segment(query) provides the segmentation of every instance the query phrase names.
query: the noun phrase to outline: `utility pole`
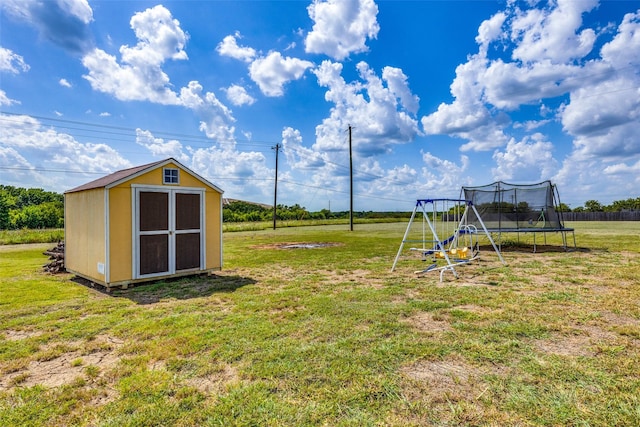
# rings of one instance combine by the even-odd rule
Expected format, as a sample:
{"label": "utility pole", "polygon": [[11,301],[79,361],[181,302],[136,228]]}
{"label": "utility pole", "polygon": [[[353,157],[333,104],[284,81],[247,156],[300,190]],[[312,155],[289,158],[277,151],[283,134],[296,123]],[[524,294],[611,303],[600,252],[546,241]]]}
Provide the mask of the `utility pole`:
{"label": "utility pole", "polygon": [[350,226],[350,231],[353,231],[353,173],[352,150],[352,127],[349,123],[348,127],[349,137],[349,154],[350,160],[349,158],[350,164],[350,212],[349,216]]}
{"label": "utility pole", "polygon": [[278,142],[272,149],[274,149],[276,154],[275,163],[275,184],[274,193],[273,216],[273,228],[275,231],[276,227],[276,220],[277,198],[277,193],[278,171],[278,154],[281,146]]}

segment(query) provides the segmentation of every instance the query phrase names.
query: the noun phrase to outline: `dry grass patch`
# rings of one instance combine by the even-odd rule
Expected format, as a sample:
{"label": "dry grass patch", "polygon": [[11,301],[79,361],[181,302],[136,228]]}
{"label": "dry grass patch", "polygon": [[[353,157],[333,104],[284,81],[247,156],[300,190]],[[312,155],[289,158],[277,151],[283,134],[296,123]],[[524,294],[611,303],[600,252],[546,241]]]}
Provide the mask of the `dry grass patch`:
{"label": "dry grass patch", "polygon": [[592,339],[587,335],[560,335],[558,334],[549,339],[535,340],[533,343],[537,351],[547,354],[562,356],[576,357],[583,356],[583,357],[592,356],[596,353],[592,347]]}
{"label": "dry grass patch", "polygon": [[[401,369],[402,374],[415,382],[421,383],[421,389],[435,402],[443,402],[447,400],[474,400],[486,389],[486,385],[479,379],[478,372],[478,368],[471,365],[460,359],[454,357],[446,360],[421,361]],[[404,390],[410,394],[411,391]]]}
{"label": "dry grass patch", "polygon": [[215,372],[209,373],[203,376],[199,376],[187,379],[186,383],[204,394],[219,394],[223,393],[231,386],[240,382],[240,378],[237,369],[230,365],[224,364],[220,369]]}
{"label": "dry grass patch", "polygon": [[605,311],[593,319],[585,322],[570,322],[567,326],[571,331],[567,333],[557,333],[546,339],[534,340],[533,345],[541,353],[572,357],[592,357],[599,353],[603,348],[624,347],[631,345],[638,345],[640,342],[631,331],[635,330],[640,331],[640,321],[632,317]]}
{"label": "dry grass patch", "polygon": [[296,249],[317,249],[333,247],[338,246],[342,246],[342,243],[330,242],[280,242],[278,243],[274,243],[254,245],[250,246],[250,249],[268,250],[275,249],[291,250]]}
{"label": "dry grass patch", "polygon": [[435,426],[446,425],[485,425],[488,419],[493,419],[499,425],[522,425],[520,420],[487,404],[492,398],[491,385],[482,378],[487,375],[503,377],[507,375],[507,369],[496,365],[489,367],[472,365],[456,355],[440,360],[420,361],[404,367],[400,371],[403,378],[402,394],[413,404],[397,412],[397,418],[407,425],[431,425]]}
{"label": "dry grass patch", "polygon": [[2,334],[6,340],[13,341],[17,341],[30,338],[34,338],[42,335],[42,331],[19,330],[5,330]]}
{"label": "dry grass patch", "polygon": [[376,277],[372,271],[363,269],[356,269],[352,270],[327,270],[319,271],[318,273],[323,275],[323,282],[331,284],[337,284],[350,282],[356,284],[366,285],[366,286],[376,290],[383,289],[386,285],[386,281],[384,278]]}
{"label": "dry grass patch", "polygon": [[430,333],[441,333],[453,330],[448,320],[444,319],[441,315],[435,315],[429,312],[421,312],[402,320],[406,323],[421,332]]}
{"label": "dry grass patch", "polygon": [[116,365],[121,360],[117,350],[123,345],[123,341],[113,337],[100,336],[92,340],[87,348],[83,348],[79,343],[55,343],[47,345],[42,351],[36,354],[36,360],[33,360],[21,369],[14,370],[0,378],[0,390],[10,390],[17,386],[28,387],[39,385],[51,388],[74,383],[79,378],[94,380]]}

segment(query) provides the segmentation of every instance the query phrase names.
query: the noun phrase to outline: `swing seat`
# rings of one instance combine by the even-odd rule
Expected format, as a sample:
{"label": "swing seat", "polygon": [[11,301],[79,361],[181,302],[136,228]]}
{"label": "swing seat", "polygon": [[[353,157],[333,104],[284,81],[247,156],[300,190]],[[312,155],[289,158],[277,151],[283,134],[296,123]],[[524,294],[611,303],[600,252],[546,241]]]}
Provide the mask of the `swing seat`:
{"label": "swing seat", "polygon": [[470,251],[468,247],[463,247],[461,248],[452,248],[450,251],[451,255],[456,259],[467,259],[469,256]]}

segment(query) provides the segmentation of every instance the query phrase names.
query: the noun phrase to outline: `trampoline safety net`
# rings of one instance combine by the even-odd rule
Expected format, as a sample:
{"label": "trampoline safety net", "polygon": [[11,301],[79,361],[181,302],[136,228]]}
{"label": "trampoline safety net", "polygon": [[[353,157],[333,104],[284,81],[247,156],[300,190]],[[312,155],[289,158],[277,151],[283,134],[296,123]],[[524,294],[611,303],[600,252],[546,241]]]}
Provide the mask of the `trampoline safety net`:
{"label": "trampoline safety net", "polygon": [[[549,180],[535,184],[525,185],[510,184],[499,181],[488,185],[473,187],[462,187],[461,198],[472,202],[479,214],[487,229],[493,231],[524,231],[531,230],[548,231],[565,229],[561,211],[557,208],[560,203],[556,188]],[[471,211],[467,221],[471,224],[476,224],[480,222]]]}

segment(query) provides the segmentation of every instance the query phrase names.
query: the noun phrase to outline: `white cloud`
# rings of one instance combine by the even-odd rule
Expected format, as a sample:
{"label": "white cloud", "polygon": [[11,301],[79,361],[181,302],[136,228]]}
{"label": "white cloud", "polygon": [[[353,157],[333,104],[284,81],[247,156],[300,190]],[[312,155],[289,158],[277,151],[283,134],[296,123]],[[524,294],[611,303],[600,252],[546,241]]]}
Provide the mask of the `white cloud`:
{"label": "white cloud", "polygon": [[98,115],[101,117],[110,117],[111,115],[111,113],[107,112],[102,112]]}
{"label": "white cloud", "polygon": [[177,92],[173,90],[169,77],[161,68],[166,60],[188,60],[185,48],[188,38],[185,32],[180,28],[180,24],[163,5],[159,5],[135,14],[130,21],[139,43],[132,47],[126,45],[119,47],[122,58],[122,64],[118,64],[117,58],[100,49],[95,49],[83,58],[83,63],[90,73],[84,76],[96,90],[110,94],[123,101],[148,101],[159,104],[184,106],[196,112],[201,120],[200,128],[208,137],[227,142],[234,140],[234,118],[230,109],[221,102],[213,92],[205,92],[200,82],[192,81]]}
{"label": "white cloud", "polygon": [[282,132],[282,143],[283,151],[286,157],[289,167],[299,170],[319,169],[325,165],[325,160],[322,153],[303,146],[303,141],[299,130],[289,127],[285,127]]}
{"label": "white cloud", "polygon": [[8,72],[14,74],[18,74],[21,72],[26,72],[30,69],[29,65],[25,63],[23,57],[6,48],[0,47],[0,72]]}
{"label": "white cloud", "polygon": [[377,19],[378,8],[373,0],[351,0],[347,1],[333,0],[315,0],[307,7],[310,18],[314,21],[313,28],[305,40],[305,48],[307,53],[314,53],[325,54],[337,60],[342,60],[352,53],[366,52],[368,48],[366,44],[367,39],[372,39],[376,38],[380,28]]}
{"label": "white cloud", "polygon": [[226,94],[228,100],[234,105],[238,106],[247,105],[251,105],[255,103],[256,99],[249,95],[244,87],[234,84],[227,88],[223,88],[223,90]]}
{"label": "white cloud", "polygon": [[179,21],[173,18],[169,10],[159,5],[135,14],[130,21],[130,25],[138,39],[137,45],[133,47],[121,46],[120,51],[124,62],[134,65],[142,66],[153,65],[159,66],[167,59],[182,60],[189,59],[184,49],[188,38],[186,34],[180,27]]}
{"label": "white cloud", "polygon": [[193,152],[191,165],[192,169],[225,191],[225,197],[237,198],[240,193],[245,200],[264,202],[273,199],[273,188],[274,170],[269,168],[265,156],[260,152],[240,152],[232,148],[226,147],[219,148],[215,147],[205,149],[198,149]]}
{"label": "white cloud", "polygon": [[373,181],[365,194],[369,200],[360,201],[371,210],[379,210],[379,205],[384,203],[389,210],[409,211],[413,209],[417,199],[434,198],[447,198],[458,199],[462,185],[468,185],[472,182],[467,172],[469,160],[466,156],[461,156],[458,162],[448,160],[437,157],[431,153],[421,151],[423,165],[416,169],[406,164],[397,166],[384,171],[382,178]]}
{"label": "white cloud", "polygon": [[41,173],[37,171],[33,165],[16,149],[8,146],[0,145],[0,168],[7,171],[3,178],[3,184],[19,187],[24,187],[24,182],[34,182],[42,186],[51,183],[49,179]]}
{"label": "white cloud", "polygon": [[596,37],[595,32],[591,29],[579,30],[582,24],[582,15],[597,6],[599,0],[557,0],[549,10],[539,9],[531,9],[526,11],[516,10],[511,25],[511,38],[517,45],[512,54],[513,59],[525,62],[537,62],[546,61],[564,64],[582,58],[592,50]]}
{"label": "white cloud", "polygon": [[184,163],[188,162],[190,158],[184,151],[181,143],[176,140],[172,140],[166,141],[161,138],[155,138],[151,132],[147,130],[142,130],[138,128],[136,131],[136,143],[146,148],[156,157],[165,158],[172,157]]}
{"label": "white cloud", "polygon": [[535,134],[530,137],[526,137],[522,141],[518,142],[510,140],[503,151],[496,150],[493,155],[496,165],[492,170],[493,180],[503,180],[516,182],[529,181],[537,181],[549,179],[557,172],[558,167],[557,162],[553,157],[552,151],[554,147],[552,143],[544,140],[544,136],[540,134]]}
{"label": "white cloud", "polygon": [[625,163],[620,163],[608,166],[602,171],[608,175],[612,175],[617,174],[626,175],[637,182],[640,180],[640,159],[635,164],[629,165]]}
{"label": "white cloud", "polygon": [[638,12],[625,14],[614,39],[603,46],[601,50],[602,58],[616,69],[627,74],[633,75],[636,71],[631,67],[640,65],[640,58],[637,54],[640,50],[640,9]]}
{"label": "white cloud", "polygon": [[20,102],[16,100],[9,98],[4,90],[0,89],[0,106],[12,106],[10,105],[20,104]]}
{"label": "white cloud", "polygon": [[[38,120],[28,116],[1,115],[3,123],[2,142],[0,149],[4,154],[6,159],[13,159],[13,166],[19,165],[23,168],[31,169],[23,182],[36,182],[46,188],[54,191],[61,192],[81,184],[89,179],[95,179],[95,175],[84,175],[83,172],[94,172],[106,174],[115,170],[131,167],[130,163],[111,147],[101,143],[81,143],[69,134],[61,133],[42,125]],[[51,175],[36,171],[35,169],[76,172]]]}
{"label": "white cloud", "polygon": [[123,65],[118,64],[116,57],[96,48],[83,58],[83,64],[89,71],[89,75],[82,76],[89,81],[94,89],[111,94],[121,100],[144,100],[164,104],[180,104],[176,94],[171,90],[169,77],[162,71],[161,66],[167,59],[182,60],[188,59],[184,48],[188,37],[168,10],[159,4],[153,8],[135,14],[131,19],[130,24],[138,39],[137,45],[133,47],[125,45],[120,48]]}
{"label": "white cloud", "polygon": [[87,0],[58,0],[58,2],[64,10],[68,10],[69,14],[79,19],[82,23],[89,24],[93,19],[93,12]]}
{"label": "white cloud", "polygon": [[197,113],[200,119],[200,130],[204,132],[209,137],[221,143],[235,143],[235,137],[234,139],[235,128],[233,124],[235,120],[230,109],[223,104],[216,96],[213,92],[207,92],[203,94],[203,87],[196,81],[191,81],[188,86],[181,89],[180,96],[180,100],[181,104]]}
{"label": "white cloud", "polygon": [[545,120],[531,120],[523,122],[514,123],[513,128],[517,129],[521,128],[526,130],[527,131],[532,131],[536,129],[546,125],[552,121],[547,119]]}
{"label": "white cloud", "polygon": [[312,67],[313,63],[308,61],[290,57],[284,57],[278,52],[271,52],[265,57],[261,57],[252,62],[249,69],[250,76],[254,82],[256,82],[261,90],[266,96],[276,97],[284,95],[284,85],[290,81],[300,79],[308,68]]}
{"label": "white cloud", "polygon": [[388,67],[383,70],[382,78],[378,77],[365,62],[357,64],[360,80],[348,84],[342,77],[342,64],[325,61],[313,72],[317,75],[319,85],[328,88],[324,98],[334,104],[329,117],[316,127],[316,142],[313,148],[318,151],[344,151],[345,132],[349,124],[353,126],[355,134],[353,146],[357,154],[365,157],[387,152],[392,144],[405,143],[410,141],[419,133],[417,120],[412,112],[415,108],[419,98],[411,94],[404,75],[401,70]]}
{"label": "white cloud", "polygon": [[484,151],[493,149],[504,145],[508,140],[502,129],[504,124],[510,121],[504,115],[490,111],[482,100],[483,92],[482,77],[486,69],[487,61],[482,55],[474,55],[469,57],[468,61],[456,67],[456,76],[451,85],[451,92],[455,99],[451,104],[441,103],[436,112],[422,118],[421,122],[425,133],[433,135],[441,134],[454,136],[468,140],[460,147],[464,151]]}
{"label": "white cloud", "polygon": [[59,84],[64,87],[71,88],[72,86],[66,79],[62,78],[59,80]]}
{"label": "white cloud", "polygon": [[238,46],[237,39],[241,37],[240,33],[236,31],[235,35],[229,35],[224,38],[222,42],[220,42],[216,48],[216,51],[222,56],[227,56],[249,63],[255,58],[256,52],[253,48]]}
{"label": "white cloud", "polygon": [[94,90],[110,94],[123,101],[149,101],[169,105],[178,105],[179,101],[175,93],[170,89],[169,78],[160,68],[151,65],[142,67],[129,65],[119,65],[115,57],[100,49],[95,49],[84,57],[82,61],[84,66],[89,70],[89,74],[83,76],[91,85]]}
{"label": "white cloud", "polygon": [[584,76],[597,71],[570,64],[553,64],[546,60],[525,65],[514,63],[506,63],[501,60],[494,60],[489,66],[479,77],[484,91],[484,101],[500,109],[513,110],[524,104],[538,103],[541,99],[559,97],[581,86],[584,82]]}
{"label": "white cloud", "polygon": [[478,30],[478,34],[476,38],[476,42],[480,47],[480,51],[482,56],[486,55],[489,44],[497,40],[500,40],[503,36],[503,32],[502,27],[507,17],[504,12],[497,13],[489,19],[482,22]]}
{"label": "white cloud", "polygon": [[640,64],[640,11],[635,14],[627,14],[618,28],[618,32],[612,40],[604,45],[601,50],[602,60],[597,64],[601,71],[597,77],[584,81],[583,85],[571,93],[571,101],[560,112],[563,128],[566,132],[574,137],[575,157],[586,160],[593,158],[611,160],[640,158],[640,140],[636,137],[640,131],[640,77],[637,73],[637,68]]}
{"label": "white cloud", "polygon": [[409,88],[407,76],[403,73],[401,69],[387,66],[383,68],[382,79],[387,82],[387,85],[392,94],[396,96],[400,100],[400,104],[410,113],[414,116],[417,112],[419,107],[419,96],[412,94]]}
{"label": "white cloud", "polygon": [[[394,166],[393,168],[386,170],[383,179],[380,179],[376,186],[371,186],[379,192],[387,191],[391,194],[407,194],[407,188],[411,188],[421,181],[421,178],[415,169],[405,164],[398,166]],[[415,194],[415,200],[423,196],[420,194]]]}
{"label": "white cloud", "polygon": [[416,198],[423,198],[427,195],[437,195],[437,197],[448,197],[455,198],[459,197],[460,190],[461,186],[469,184],[469,178],[465,176],[468,170],[470,163],[470,158],[464,155],[460,156],[460,163],[456,163],[452,161],[440,158],[429,152],[425,152],[421,151],[422,158],[424,165],[421,169],[421,173],[419,179],[420,183],[419,192]]}

